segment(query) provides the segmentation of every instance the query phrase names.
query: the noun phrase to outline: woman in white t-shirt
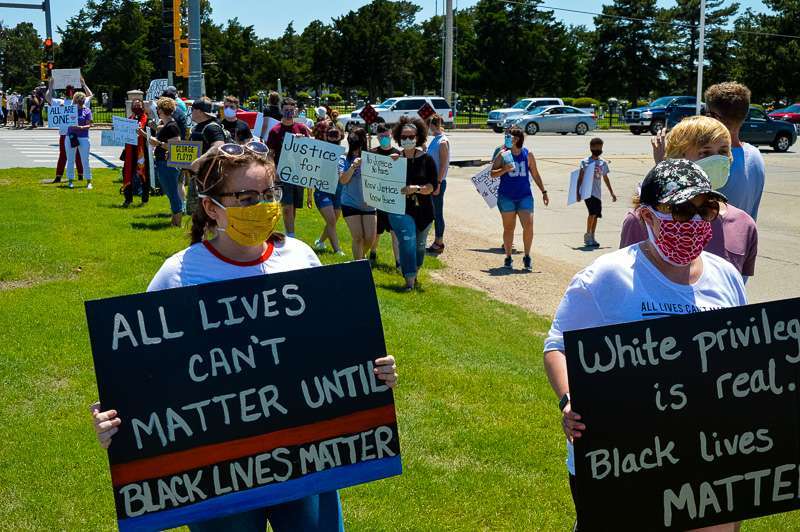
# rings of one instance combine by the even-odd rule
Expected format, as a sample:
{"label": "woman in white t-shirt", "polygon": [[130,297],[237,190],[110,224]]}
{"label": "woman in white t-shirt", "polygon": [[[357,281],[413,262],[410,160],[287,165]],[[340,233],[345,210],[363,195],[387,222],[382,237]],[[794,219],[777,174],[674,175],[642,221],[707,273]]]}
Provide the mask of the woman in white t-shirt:
{"label": "woman in white t-shirt", "polygon": [[[573,439],[580,438],[586,427],[579,414],[571,410],[563,334],[567,331],[591,328],[666,316],[672,314],[666,309],[676,309],[675,313],[697,312],[746,305],[746,299],[742,277],[730,263],[719,257],[702,251],[711,238],[711,222],[719,215],[720,201],[727,201],[723,194],[713,191],[706,173],[693,162],[681,159],[670,159],[660,163],[647,175],[642,183],[638,215],[646,227],[649,239],[600,257],[573,278],[558,308],[544,347],[544,363],[550,383],[558,398],[563,417],[562,426],[568,441],[567,467],[570,475],[570,487],[574,491],[575,476]],[[734,523],[701,530],[732,531],[738,525]]]}
{"label": "woman in white t-shirt", "polygon": [[[246,145],[226,144],[213,148],[193,163],[192,169],[198,176],[197,184],[202,207],[193,213],[190,246],[166,260],[149,285],[148,291],[160,290],[320,266],[320,262],[310,247],[298,240],[273,232],[281,216],[281,189],[275,186],[275,166],[267,156],[268,148],[260,142],[252,141]],[[336,490],[270,507],[266,507],[191,525],[190,531],[265,530],[268,520],[275,530],[343,531],[341,506]],[[97,403],[91,407],[95,430],[102,447],[107,448],[122,422],[115,410],[102,411]],[[397,383],[395,362],[392,356],[375,359],[376,376],[391,388]],[[214,234],[211,239],[204,239],[210,233]]]}

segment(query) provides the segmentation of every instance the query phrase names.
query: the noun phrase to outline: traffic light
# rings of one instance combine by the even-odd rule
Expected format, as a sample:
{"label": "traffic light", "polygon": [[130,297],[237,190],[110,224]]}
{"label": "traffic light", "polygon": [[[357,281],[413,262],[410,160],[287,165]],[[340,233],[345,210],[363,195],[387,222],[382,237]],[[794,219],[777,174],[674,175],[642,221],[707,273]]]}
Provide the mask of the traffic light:
{"label": "traffic light", "polygon": [[47,74],[48,72],[46,63],[42,62],[41,64],[40,62],[40,77],[41,81],[46,81],[47,79]]}
{"label": "traffic light", "polygon": [[46,64],[47,78],[51,78],[52,76],[52,70],[53,70],[55,66],[53,61],[48,61]]}
{"label": "traffic light", "polygon": [[44,49],[45,57],[48,61],[53,59],[53,40],[49,37],[44,40]]}

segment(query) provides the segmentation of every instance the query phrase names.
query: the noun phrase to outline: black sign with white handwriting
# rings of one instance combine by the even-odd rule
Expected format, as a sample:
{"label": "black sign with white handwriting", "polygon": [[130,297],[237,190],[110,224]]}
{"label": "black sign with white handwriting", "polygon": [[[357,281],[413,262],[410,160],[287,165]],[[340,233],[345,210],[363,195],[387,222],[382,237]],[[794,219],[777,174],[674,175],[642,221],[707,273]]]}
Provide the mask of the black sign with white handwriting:
{"label": "black sign with white handwriting", "polygon": [[108,452],[120,529],[134,530],[143,527],[164,528],[269,505],[400,473],[400,454],[392,392],[374,374],[374,360],[386,353],[376,293],[367,261],[356,262],[87,302],[86,309],[102,409],[116,409],[123,422]]}
{"label": "black sign with white handwriting", "polygon": [[800,508],[800,299],[795,299],[565,333],[572,410],[580,414],[587,430],[575,442],[575,462],[577,482],[577,511],[580,530],[685,530]]}

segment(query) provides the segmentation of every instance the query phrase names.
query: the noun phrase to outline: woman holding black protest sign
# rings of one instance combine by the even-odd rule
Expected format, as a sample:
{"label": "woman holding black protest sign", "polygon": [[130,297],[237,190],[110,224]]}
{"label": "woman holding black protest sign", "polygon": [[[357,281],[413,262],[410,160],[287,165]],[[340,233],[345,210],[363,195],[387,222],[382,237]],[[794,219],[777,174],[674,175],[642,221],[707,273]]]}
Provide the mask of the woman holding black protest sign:
{"label": "woman holding black protest sign", "polygon": [[366,131],[362,128],[354,128],[348,136],[348,152],[340,157],[338,164],[340,182],[343,186],[342,191],[342,212],[351,234],[353,256],[355,260],[364,259],[367,251],[371,248],[376,236],[376,209],[366,204],[363,197],[361,172],[360,168],[362,150],[367,150],[367,138]]}
{"label": "woman holding black protest sign", "polygon": [[407,167],[406,186],[401,190],[406,197],[405,214],[389,214],[389,220],[392,228],[397,237],[399,246],[399,260],[405,283],[403,291],[409,292],[416,287],[418,270],[423,264],[426,252],[425,248],[428,233],[434,219],[434,211],[431,196],[438,184],[438,174],[435,162],[422,148],[425,144],[427,137],[427,128],[421,118],[402,117],[393,130],[393,138],[402,149],[401,156],[407,158]]}
{"label": "woman holding black protest sign", "polygon": [[[148,287],[148,291],[160,290],[314,267],[321,265],[314,252],[303,242],[274,232],[281,216],[281,188],[276,185],[275,166],[267,156],[268,148],[260,142],[252,141],[244,145],[230,143],[212,149],[192,164],[201,201],[192,217],[191,246],[166,260]],[[189,525],[191,532],[244,531],[265,531],[268,522],[275,531],[344,531],[339,493],[331,491],[288,502]],[[98,403],[91,408],[96,433],[102,448],[108,448],[123,422],[114,409],[103,411]],[[396,366],[392,355],[375,359],[375,376],[390,388],[397,384]]]}
{"label": "woman holding black protest sign", "polygon": [[[581,437],[587,427],[580,415],[571,409],[564,340],[564,332],[637,321],[676,314],[740,306],[747,303],[741,276],[731,264],[719,257],[702,250],[712,237],[712,223],[720,213],[720,201],[727,201],[723,195],[714,191],[705,172],[693,162],[681,159],[670,159],[660,163],[648,173],[642,184],[637,215],[646,226],[648,240],[600,257],[573,278],[559,306],[544,346],[544,363],[550,383],[558,398],[568,450],[567,466],[574,498],[575,474],[573,440]],[[719,530],[732,530],[733,524]]]}

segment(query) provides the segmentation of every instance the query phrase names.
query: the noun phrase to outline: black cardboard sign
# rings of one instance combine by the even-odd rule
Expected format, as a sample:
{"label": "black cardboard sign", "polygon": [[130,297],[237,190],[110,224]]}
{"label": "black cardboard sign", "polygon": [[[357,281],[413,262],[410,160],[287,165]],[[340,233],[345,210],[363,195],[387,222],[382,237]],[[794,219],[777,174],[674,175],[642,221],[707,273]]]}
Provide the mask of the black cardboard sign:
{"label": "black cardboard sign", "polygon": [[800,381],[800,298],[749,306],[570,332],[564,334],[573,410],[581,415],[588,429],[575,443],[578,522],[581,530],[685,530],[800,508],[800,444],[798,388]]}

